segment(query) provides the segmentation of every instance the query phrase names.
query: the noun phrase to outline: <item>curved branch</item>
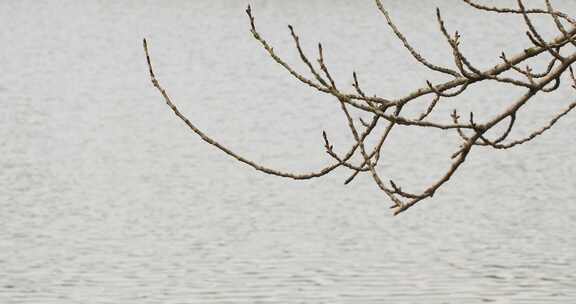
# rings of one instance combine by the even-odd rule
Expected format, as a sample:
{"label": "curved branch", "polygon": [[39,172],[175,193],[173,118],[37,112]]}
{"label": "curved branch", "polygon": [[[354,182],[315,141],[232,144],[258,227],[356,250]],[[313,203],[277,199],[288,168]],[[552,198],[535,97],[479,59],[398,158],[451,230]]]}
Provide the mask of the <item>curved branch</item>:
{"label": "curved branch", "polygon": [[[521,14],[528,28],[527,34],[534,45],[509,58],[502,52],[502,62],[486,70],[478,69],[463,55],[459,45],[460,35],[456,31],[454,35],[449,34],[438,8],[437,19],[441,31],[448,42],[458,71],[432,64],[422,57],[395,25],[380,0],[376,0],[376,5],[385,18],[389,26],[404,46],[419,63],[432,70],[453,76],[452,80],[435,85],[426,80],[426,85],[397,99],[389,99],[377,96],[367,96],[360,87],[357,75],[353,73],[353,93],[342,92],[336,85],[336,81],[325,62],[322,45],[318,44],[318,66],[314,65],[302,49],[299,37],[292,26],[288,26],[301,61],[306,65],[313,77],[308,78],[299,73],[275,53],[273,49],[257,30],[250,6],[246,10],[250,23],[250,31],[272,59],[299,81],[321,92],[335,97],[345,117],[354,141],[346,154],[341,156],[336,153],[325,132],[323,132],[324,147],[327,154],[337,162],[315,172],[302,174],[285,172],[266,167],[237,154],[204,133],[180,112],[154,74],[146,40],[144,46],[151,82],[177,117],[202,139],[237,160],[267,174],[296,179],[308,179],[322,176],[341,166],[353,172],[344,183],[348,183],[361,173],[370,173],[374,181],[393,203],[394,215],[404,211],[421,201],[434,195],[438,189],[448,182],[465,161],[474,146],[487,146],[497,149],[507,149],[527,142],[546,132],[560,119],[576,107],[576,101],[552,118],[550,122],[522,139],[503,144],[515,126],[517,112],[537,94],[552,92],[560,87],[563,74],[567,71],[572,81],[572,87],[576,89],[576,79],[570,66],[576,62],[576,53],[572,48],[569,55],[563,47],[570,43],[576,47],[576,22],[565,14],[554,10],[549,0],[546,0],[546,10],[525,8],[521,0],[517,0],[520,9],[491,7],[478,4],[470,0],[462,0],[478,10],[510,14]],[[399,125],[440,130],[455,130],[462,140],[456,152],[451,155],[452,162],[448,169],[439,178],[420,193],[407,192],[390,180],[390,187],[385,184],[375,168],[382,157],[382,150],[392,129]],[[478,82],[496,82],[509,84],[523,89],[524,93],[510,103],[508,107],[483,123],[475,122],[472,112],[468,123],[460,123],[456,108],[451,115],[452,123],[436,122],[425,120],[436,108],[441,99],[456,97]],[[530,14],[546,14],[552,17],[560,35],[549,41],[544,41],[529,17]],[[428,94],[434,95],[426,109],[414,120],[400,114],[405,106]],[[522,69],[519,65],[543,54],[546,59],[549,53],[552,57],[543,73],[536,73],[527,65]],[[357,128],[348,108],[352,107],[361,112],[372,114],[372,119],[369,123],[360,118],[361,128]],[[382,122],[386,124],[375,145],[370,151],[366,145],[366,140]],[[507,128],[495,140],[488,139],[486,133],[503,123],[509,118]],[[521,80],[502,76],[506,71],[515,71],[527,79]],[[358,166],[350,160],[358,150],[362,158]],[[569,30],[565,29],[563,22],[568,22],[573,27]],[[388,112],[393,107],[394,113]]]}
{"label": "curved branch", "polygon": [[[152,63],[150,58],[146,39],[143,39],[143,45],[149,70],[149,74],[153,85],[160,93],[164,99],[166,103],[172,110],[177,117],[181,120],[195,133],[203,140],[209,144],[214,146],[235,159],[252,167],[257,170],[267,174],[299,180],[309,179],[323,176],[331,172],[342,164],[341,162],[328,166],[316,172],[308,173],[291,173],[265,167],[260,165],[255,162],[237,154],[220,143],[210,137],[194,125],[187,117],[183,115],[172,101],[165,89],[161,86],[156,77],[152,67]],[[351,157],[353,153],[349,153],[350,155],[343,158],[343,162]]]}

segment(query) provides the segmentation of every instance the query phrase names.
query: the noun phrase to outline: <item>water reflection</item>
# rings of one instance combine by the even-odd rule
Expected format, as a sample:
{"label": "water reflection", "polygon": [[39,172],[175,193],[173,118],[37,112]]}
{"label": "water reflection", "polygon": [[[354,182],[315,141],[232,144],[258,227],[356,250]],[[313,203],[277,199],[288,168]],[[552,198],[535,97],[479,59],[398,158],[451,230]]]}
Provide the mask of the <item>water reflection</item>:
{"label": "water reflection", "polygon": [[[326,179],[301,183],[264,176],[230,160],[194,137],[171,115],[147,80],[140,39],[145,35],[151,41],[159,76],[182,108],[198,125],[239,151],[271,166],[301,170],[319,167],[326,162],[319,130],[328,129],[339,149],[344,147],[346,127],[335,103],[295,83],[261,51],[248,32],[243,4],[231,1],[148,3],[138,1],[78,3],[70,1],[58,7],[47,1],[13,1],[0,4],[3,50],[0,54],[1,77],[0,162],[0,303],[475,303],[570,303],[576,299],[574,219],[574,138],[568,135],[575,120],[568,116],[557,128],[532,144],[507,153],[476,151],[456,178],[434,198],[397,219],[390,216],[386,201],[368,178],[359,178],[350,186],[341,186],[348,173],[341,170]],[[394,97],[420,84],[414,79],[437,79],[415,65],[384,26],[373,4],[339,1],[253,2],[258,23],[279,52],[296,62],[285,23],[294,23],[307,48],[323,40],[332,69],[343,83],[350,80],[350,71],[356,69],[369,91]],[[407,171],[414,175],[399,177],[407,187],[416,187],[444,170],[455,138],[441,133],[425,139],[416,131],[396,136],[386,152],[383,169],[395,176]],[[441,3],[451,27],[461,29],[472,57],[481,65],[492,64],[504,47],[510,53],[523,45],[515,19],[484,15],[480,19],[466,6]],[[391,3],[391,11],[407,34],[433,62],[450,64],[446,47],[434,25],[434,3],[411,2]],[[480,88],[464,98],[484,116],[516,95],[505,88]],[[571,95],[561,91],[553,101],[539,100],[521,118],[526,130],[543,121]],[[424,140],[427,152],[412,148]],[[558,3],[575,11],[574,3]],[[454,105],[448,103],[442,113],[448,113]]]}

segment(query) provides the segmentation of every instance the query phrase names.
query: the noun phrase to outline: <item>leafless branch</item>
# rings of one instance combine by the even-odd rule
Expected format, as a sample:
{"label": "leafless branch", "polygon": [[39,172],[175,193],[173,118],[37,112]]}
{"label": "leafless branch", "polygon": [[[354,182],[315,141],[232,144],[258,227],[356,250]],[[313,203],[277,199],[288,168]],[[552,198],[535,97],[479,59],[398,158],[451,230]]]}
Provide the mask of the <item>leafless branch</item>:
{"label": "leafless branch", "polygon": [[[456,69],[431,64],[408,40],[395,24],[381,1],[375,0],[376,7],[384,17],[389,28],[417,62],[431,70],[452,76],[450,80],[434,84],[428,80],[421,88],[414,90],[399,98],[389,98],[367,95],[360,85],[357,73],[353,72],[353,92],[347,92],[338,85],[327,64],[322,44],[318,43],[318,57],[315,62],[308,57],[293,26],[288,27],[298,55],[308,70],[310,77],[304,75],[275,53],[274,49],[258,31],[250,5],[246,10],[249,20],[251,33],[273,60],[281,66],[295,79],[319,92],[334,97],[344,115],[353,140],[346,153],[340,154],[336,152],[326,133],[322,131],[323,144],[326,152],[335,163],[311,173],[290,173],[266,167],[237,154],[202,131],[180,112],[158,80],[154,72],[146,40],[144,40],[144,48],[151,81],[175,115],[203,140],[237,160],[259,171],[273,175],[295,179],[309,179],[326,175],[340,166],[352,171],[345,184],[349,184],[358,174],[369,173],[377,186],[393,203],[394,214],[400,213],[433,195],[450,180],[466,160],[475,146],[504,150],[526,143],[541,135],[576,107],[576,102],[571,103],[566,109],[554,115],[551,120],[522,139],[507,142],[519,118],[518,111],[537,95],[555,91],[562,86],[562,76],[568,74],[573,88],[576,89],[576,78],[571,67],[576,61],[576,51],[564,47],[568,45],[576,46],[576,23],[572,17],[555,9],[549,0],[545,0],[546,8],[525,8],[523,0],[517,0],[518,8],[485,6],[472,0],[461,0],[476,10],[506,15],[511,14],[521,15],[528,29],[527,34],[533,46],[528,47],[509,57],[502,52],[501,62],[486,70],[475,67],[460,49],[461,37],[457,30],[450,33],[438,8],[436,14],[439,29],[448,43]],[[452,162],[443,174],[421,191],[407,192],[389,178],[385,180],[376,169],[390,134],[398,126],[450,131],[462,141],[450,158]],[[503,83],[521,89],[523,93],[509,103],[508,107],[482,122],[474,118],[474,113],[470,113],[468,121],[461,121],[458,110],[454,109],[449,122],[429,120],[437,105],[447,99],[459,100],[460,94],[479,83]],[[529,18],[534,14],[549,15],[560,35],[547,41]],[[403,111],[409,104],[417,104],[426,99],[429,105],[414,119],[403,115]],[[529,64],[532,58],[546,58],[547,65],[543,71],[534,72]],[[370,114],[372,118],[368,122],[361,119],[358,127],[351,113],[351,109]],[[506,126],[503,132],[493,140],[485,134],[499,125]],[[373,147],[368,147],[366,141],[368,137],[377,139]],[[507,71],[512,71],[512,78],[502,76]],[[360,161],[353,161],[353,157],[360,155]],[[376,128],[383,123],[383,128]],[[389,185],[382,181],[389,180]]]}

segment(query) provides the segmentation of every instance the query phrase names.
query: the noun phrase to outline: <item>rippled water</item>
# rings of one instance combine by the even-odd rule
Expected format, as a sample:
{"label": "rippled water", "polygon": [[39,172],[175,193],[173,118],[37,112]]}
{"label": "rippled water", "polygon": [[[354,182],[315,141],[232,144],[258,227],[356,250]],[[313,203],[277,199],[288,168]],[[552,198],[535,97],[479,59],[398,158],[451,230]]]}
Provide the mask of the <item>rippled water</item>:
{"label": "rippled water", "polygon": [[[575,118],[569,115],[552,130],[530,144],[508,152],[475,150],[460,172],[434,198],[397,217],[391,217],[387,201],[367,176],[359,178],[350,186],[341,185],[348,173],[342,170],[320,180],[298,182],[266,176],[233,161],[196,138],[171,113],[148,82],[140,38],[148,37],[160,80],[188,116],[209,133],[247,156],[273,167],[303,171],[328,163],[322,146],[321,129],[328,130],[339,152],[351,141],[336,102],[297,83],[268,58],[248,32],[244,1],[3,1],[0,5],[0,155],[0,303],[561,303],[576,303],[576,161]],[[358,71],[367,92],[395,97],[438,77],[418,67],[387,30],[372,1],[257,1],[252,1],[258,27],[280,53],[300,68],[285,25],[290,21],[301,35],[305,49],[312,52],[318,39],[324,43],[327,60],[342,86],[351,82],[351,70]],[[450,54],[435,25],[434,7],[440,4],[450,29],[463,33],[463,48],[479,66],[490,67],[503,49],[511,54],[526,44],[520,19],[477,13],[457,1],[396,1],[388,5],[394,19],[425,56],[438,63],[450,64]],[[407,127],[396,133],[387,147],[381,169],[408,187],[421,187],[444,171],[456,143],[455,134],[421,132]],[[442,105],[438,119],[444,119],[453,107],[471,107],[480,119],[490,117],[519,94],[508,87],[479,87],[455,101]],[[570,101],[574,94],[565,90],[535,101],[519,116],[518,137],[535,128]],[[547,37],[553,36],[550,20],[539,19]],[[576,11],[573,1],[554,1],[569,12]]]}

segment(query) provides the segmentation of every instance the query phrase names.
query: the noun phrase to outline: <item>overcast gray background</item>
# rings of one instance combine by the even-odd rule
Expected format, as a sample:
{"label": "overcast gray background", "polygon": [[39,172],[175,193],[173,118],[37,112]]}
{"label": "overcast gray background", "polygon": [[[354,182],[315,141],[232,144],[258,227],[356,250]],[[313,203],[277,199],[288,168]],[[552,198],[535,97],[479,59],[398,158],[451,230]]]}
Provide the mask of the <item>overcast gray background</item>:
{"label": "overcast gray background", "polygon": [[[576,211],[574,114],[562,119],[554,129],[529,144],[507,152],[475,149],[459,172],[438,194],[398,217],[391,216],[387,199],[366,175],[343,187],[348,172],[341,170],[319,180],[299,182],[267,176],[234,161],[197,138],[170,111],[149,82],[140,39],[147,36],[159,79],[191,121],[240,153],[269,166],[285,170],[310,171],[328,163],[320,134],[325,129],[341,152],[352,142],[336,101],[299,84],[269,58],[249,33],[244,1],[0,1],[0,291],[0,303],[556,303],[576,302]],[[303,71],[285,24],[292,23],[301,36],[304,48],[312,54],[319,39],[324,43],[326,59],[342,87],[350,84],[352,70],[358,71],[366,92],[394,98],[440,78],[418,66],[387,28],[373,1],[253,1],[253,11],[260,31],[283,57]],[[457,0],[445,1],[387,1],[392,17],[418,49],[433,62],[451,65],[451,54],[436,25],[434,8],[440,6],[450,29],[462,32],[463,49],[478,66],[486,68],[498,62],[499,52],[515,53],[527,45],[521,18],[479,13]],[[454,133],[398,127],[384,150],[380,171],[410,189],[420,189],[444,172],[459,140]],[[436,119],[447,121],[453,107],[475,111],[477,120],[490,118],[522,93],[506,86],[480,86],[439,107]],[[518,129],[511,135],[517,138],[537,128],[574,99],[573,92],[563,90],[534,100],[519,115]],[[555,36],[550,20],[538,19],[547,38]],[[567,12],[576,12],[574,1],[553,1]]]}

